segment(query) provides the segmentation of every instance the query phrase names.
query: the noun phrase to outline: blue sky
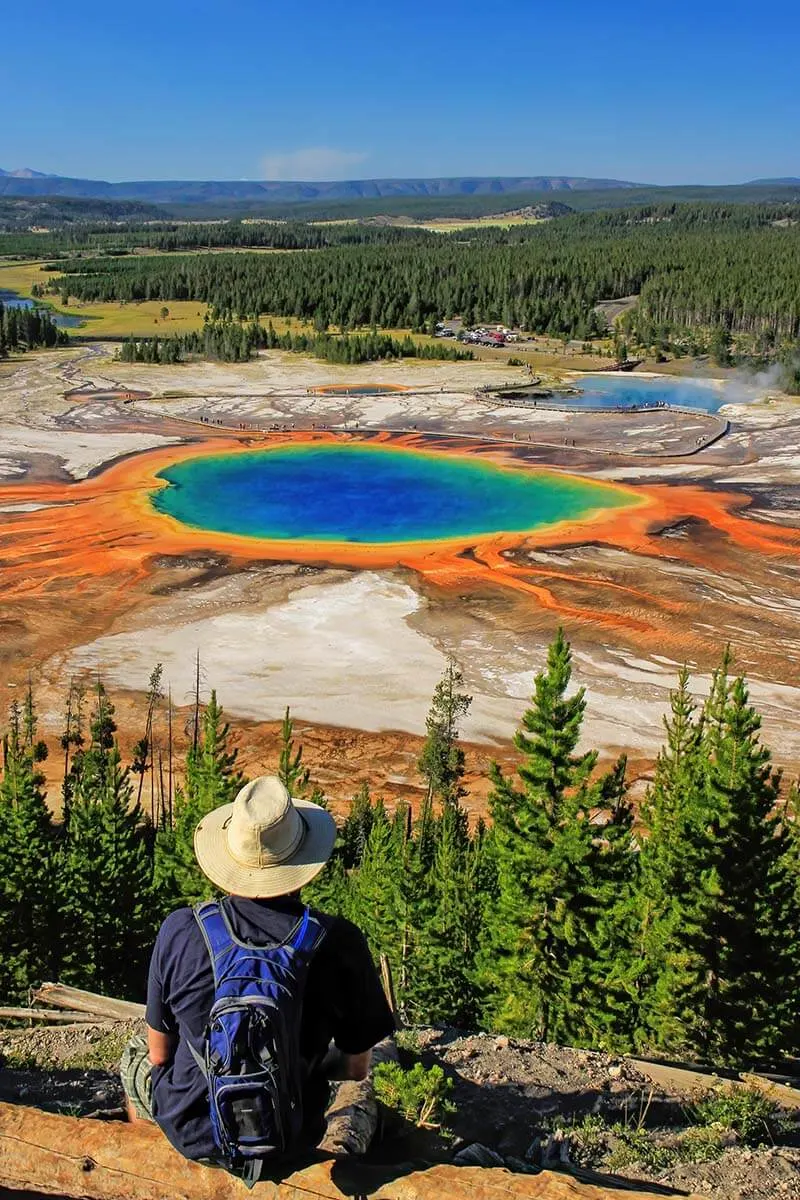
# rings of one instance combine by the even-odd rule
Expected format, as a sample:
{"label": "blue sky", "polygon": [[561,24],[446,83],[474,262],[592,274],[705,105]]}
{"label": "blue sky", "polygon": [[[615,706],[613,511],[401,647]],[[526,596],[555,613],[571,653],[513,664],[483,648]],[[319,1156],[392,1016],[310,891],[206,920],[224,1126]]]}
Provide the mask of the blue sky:
{"label": "blue sky", "polygon": [[733,181],[800,174],[800,4],[793,2],[749,3],[568,0],[449,0],[387,4],[362,0],[139,0],[134,4],[38,0],[33,4],[9,4],[2,16],[0,74],[6,110],[0,133],[0,166],[104,179],[362,178],[475,174],[572,174],[664,183]]}

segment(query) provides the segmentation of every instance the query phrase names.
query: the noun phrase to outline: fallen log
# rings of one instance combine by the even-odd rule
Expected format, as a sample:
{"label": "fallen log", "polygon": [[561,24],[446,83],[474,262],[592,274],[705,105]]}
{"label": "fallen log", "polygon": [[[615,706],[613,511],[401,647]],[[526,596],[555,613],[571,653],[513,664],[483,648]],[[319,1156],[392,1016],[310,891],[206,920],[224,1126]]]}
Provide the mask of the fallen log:
{"label": "fallen log", "polygon": [[735,1076],[726,1075],[722,1077],[710,1069],[683,1065],[675,1065],[642,1059],[628,1059],[630,1064],[657,1085],[671,1091],[682,1091],[688,1093],[704,1092],[721,1086],[735,1089],[756,1088],[769,1096],[782,1107],[790,1109],[800,1109],[800,1090],[760,1074],[743,1072]]}
{"label": "fallen log", "polygon": [[656,1193],[631,1186],[582,1183],[568,1175],[546,1171],[533,1175],[515,1175],[506,1170],[440,1165],[421,1170],[408,1163],[386,1168],[320,1158],[278,1180],[259,1183],[252,1191],[224,1171],[189,1162],[173,1149],[153,1124],[96,1121],[55,1115],[24,1107],[0,1104],[0,1188],[80,1200],[235,1200],[341,1200],[356,1195],[369,1200],[581,1200],[661,1200],[671,1192],[662,1189]]}
{"label": "fallen log", "polygon": [[80,1024],[91,1024],[96,1022],[97,1018],[86,1012],[57,1009],[50,1009],[15,1007],[0,1007],[0,1020],[31,1021],[42,1023],[59,1024],[67,1023]]}
{"label": "fallen log", "polygon": [[94,1015],[120,1021],[129,1021],[143,1020],[145,1016],[145,1006],[137,1003],[111,998],[58,983],[45,982],[34,994],[34,999],[44,1004],[57,1008]]}
{"label": "fallen log", "polygon": [[[371,1077],[361,1081],[346,1081],[340,1084],[326,1113],[327,1123],[326,1135],[319,1148],[332,1156],[361,1155],[367,1151],[376,1133],[378,1122],[378,1106]],[[386,1039],[373,1050],[373,1064],[397,1060],[397,1049],[393,1039]]]}

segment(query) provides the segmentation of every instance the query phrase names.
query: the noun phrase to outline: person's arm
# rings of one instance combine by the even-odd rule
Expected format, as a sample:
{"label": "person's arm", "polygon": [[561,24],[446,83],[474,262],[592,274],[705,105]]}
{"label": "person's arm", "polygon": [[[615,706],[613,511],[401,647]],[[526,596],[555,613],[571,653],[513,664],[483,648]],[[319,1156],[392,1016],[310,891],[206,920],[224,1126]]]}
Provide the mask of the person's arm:
{"label": "person's arm", "polygon": [[164,930],[174,918],[175,914],[162,925],[155,943],[149,967],[146,1012],[148,1056],[153,1067],[163,1067],[171,1062],[177,1049],[178,1037],[177,1025],[169,1003],[169,989],[164,979],[165,972],[164,947],[171,937],[171,928],[165,936]]}
{"label": "person's arm", "polygon": [[372,1049],[356,1054],[349,1054],[337,1049],[332,1045],[322,1064],[322,1069],[327,1078],[332,1081],[341,1081],[348,1080],[361,1081],[367,1078],[371,1067]]}
{"label": "person's arm", "polygon": [[177,1037],[173,1034],[165,1033],[154,1029],[148,1025],[147,1029],[148,1051],[149,1060],[153,1066],[166,1066],[174,1056],[177,1045]]}
{"label": "person's arm", "polygon": [[364,1080],[369,1075],[372,1058],[372,1048],[395,1031],[395,1023],[363,933],[349,922],[340,920],[337,925],[336,972],[333,989],[335,996],[335,1019],[333,1025],[333,1047],[324,1063],[330,1079]]}

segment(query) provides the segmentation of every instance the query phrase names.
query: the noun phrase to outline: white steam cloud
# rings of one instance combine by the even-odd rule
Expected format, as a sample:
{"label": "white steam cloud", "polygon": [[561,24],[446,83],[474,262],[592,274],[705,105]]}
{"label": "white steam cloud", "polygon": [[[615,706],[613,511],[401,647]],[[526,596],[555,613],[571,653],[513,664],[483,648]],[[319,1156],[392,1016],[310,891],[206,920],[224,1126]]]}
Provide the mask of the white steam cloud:
{"label": "white steam cloud", "polygon": [[347,178],[352,168],[364,161],[368,156],[365,152],[344,150],[331,147],[309,147],[281,153],[268,154],[262,160],[262,172],[264,180],[273,181],[326,181]]}
{"label": "white steam cloud", "polygon": [[725,383],[726,403],[746,404],[760,398],[771,392],[781,392],[787,369],[786,364],[774,363],[768,367],[755,371],[739,367]]}

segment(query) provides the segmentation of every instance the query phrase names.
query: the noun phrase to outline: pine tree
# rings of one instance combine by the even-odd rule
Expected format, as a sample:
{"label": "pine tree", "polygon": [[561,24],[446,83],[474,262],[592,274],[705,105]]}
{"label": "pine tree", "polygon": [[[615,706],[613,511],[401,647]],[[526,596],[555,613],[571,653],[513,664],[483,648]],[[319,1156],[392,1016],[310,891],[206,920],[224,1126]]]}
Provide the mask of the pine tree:
{"label": "pine tree", "polygon": [[176,794],[174,828],[159,829],[156,838],[155,863],[155,880],[160,906],[166,912],[177,906],[194,904],[215,894],[215,888],[201,872],[194,855],[194,832],[201,819],[215,808],[232,802],[244,782],[237,766],[238,750],[229,748],[229,725],[223,721],[223,711],[213,690],[210,700],[203,713],[196,746],[191,746],[187,755],[185,792],[179,789]]}
{"label": "pine tree", "polygon": [[303,796],[309,782],[310,772],[308,768],[303,766],[303,748],[300,744],[295,751],[293,733],[294,725],[287,705],[281,727],[278,777],[284,785],[291,796]]}
{"label": "pine tree", "polygon": [[600,1048],[618,1050],[630,1049],[633,1044],[638,1016],[640,961],[635,951],[638,922],[638,897],[639,855],[635,851],[633,830],[634,810],[627,796],[626,759],[624,755],[589,788],[590,812],[597,812],[599,819],[592,842],[591,868],[588,879],[591,914],[588,924],[588,967],[582,990],[582,1039]]}
{"label": "pine tree", "polygon": [[133,791],[128,772],[123,770],[115,737],[114,708],[100,684],[90,726],[91,742],[74,767],[74,784],[59,867],[62,927],[64,931],[61,976],[65,982],[118,996],[140,996],[143,991],[149,945],[154,932],[152,862],[140,808],[133,801]]}
{"label": "pine tree", "polygon": [[782,830],[786,837],[786,856],[785,860],[790,877],[794,878],[796,903],[800,912],[800,784],[795,782],[788,788],[781,811],[781,820]]}
{"label": "pine tree", "polygon": [[43,776],[35,769],[35,716],[32,699],[29,694],[24,713],[24,735],[17,705],[12,704],[9,730],[3,744],[4,756],[3,773],[0,785],[0,996],[7,1000],[24,1000],[29,987],[53,975],[57,949],[55,874],[56,842],[55,832],[46,801]]}
{"label": "pine tree", "polygon": [[668,729],[668,745],[657,766],[656,780],[644,814],[649,834],[642,856],[643,942],[646,971],[642,1003],[642,1044],[673,1053],[690,1054],[713,1062],[745,1064],[798,1048],[798,990],[800,986],[800,938],[792,834],[777,808],[780,779],[772,767],[769,750],[759,740],[760,719],[751,706],[743,677],[728,681],[729,654],[714,674],[711,690],[700,719],[694,721],[685,673],[681,676]]}
{"label": "pine tree", "polygon": [[399,978],[402,959],[403,931],[403,859],[396,834],[382,801],[378,800],[374,806],[372,826],[367,840],[361,865],[353,875],[351,895],[351,917],[365,933],[376,961],[383,953],[389,959],[395,978]]}
{"label": "pine tree", "polygon": [[798,992],[800,988],[800,932],[791,867],[792,844],[776,810],[781,777],[772,767],[770,750],[760,742],[761,719],[750,704],[746,682],[740,676],[728,687],[721,728],[709,726],[705,740],[707,763],[706,787],[718,884],[713,921],[710,928],[706,1002],[707,1038],[700,1048],[712,1061],[748,1063],[798,1049]]}
{"label": "pine tree", "polygon": [[523,728],[513,739],[523,758],[518,770],[521,787],[515,787],[495,763],[492,768],[493,791],[490,798],[497,877],[497,901],[489,908],[480,965],[486,1016],[495,1027],[542,1039],[587,1039],[583,1002],[590,975],[590,962],[597,949],[590,936],[597,920],[591,875],[598,855],[589,818],[590,795],[586,786],[597,759],[595,751],[576,755],[585,705],[583,689],[567,698],[571,674],[571,652],[562,629],[548,651],[547,668],[536,677],[532,706],[522,715]]}
{"label": "pine tree", "polygon": [[64,768],[62,788],[62,809],[64,825],[67,824],[72,793],[75,780],[71,768],[72,756],[80,756],[84,743],[84,731],[83,727],[85,694],[83,686],[72,679],[69,686],[65,714],[65,723],[60,742],[64,755]]}
{"label": "pine tree", "polygon": [[[687,1046],[702,1042],[705,1017],[702,1001],[707,950],[707,932],[717,887],[713,861],[708,858],[707,814],[704,781],[703,721],[698,720],[689,688],[689,673],[685,667],[679,674],[677,690],[671,694],[671,715],[665,720],[666,744],[657,758],[653,782],[642,807],[644,838],[641,855],[640,940],[642,966],[639,1044],[645,1049],[654,1047],[668,1052],[683,1053]],[[711,691],[716,698],[724,674],[718,672]],[[717,697],[707,708],[719,707]]]}
{"label": "pine tree", "polygon": [[413,952],[410,968],[405,973],[404,1002],[411,1020],[431,1024],[448,1024],[463,1028],[473,1028],[477,1020],[477,996],[474,978],[474,962],[477,946],[475,861],[470,853],[471,845],[464,809],[453,803],[447,803],[435,825],[435,844],[429,886],[421,893],[417,887],[408,895]]}
{"label": "pine tree", "polygon": [[331,914],[352,918],[354,905],[355,877],[362,861],[374,818],[374,808],[365,782],[357,793],[352,796],[347,817],[338,829],[336,841],[330,858],[324,869],[303,890],[303,901]]}
{"label": "pine tree", "polygon": [[[137,791],[137,804],[141,805],[145,776],[149,765],[152,779],[154,747],[153,729],[157,708],[164,695],[161,685],[163,673],[163,665],[158,663],[151,673],[148,684],[148,700],[144,736],[135,744],[131,771],[139,776]],[[155,800],[155,788],[151,786],[151,796],[150,817],[153,825],[159,824]]]}
{"label": "pine tree", "polygon": [[351,800],[349,812],[341,828],[342,851],[346,868],[351,868],[359,865],[363,857],[366,845],[374,820],[374,810],[367,782],[365,782]]}
{"label": "pine tree", "polygon": [[473,698],[463,691],[463,678],[454,661],[449,659],[443,677],[436,686],[426,721],[426,737],[418,763],[419,770],[426,781],[428,806],[437,798],[443,803],[456,803],[463,797],[464,753],[458,744],[458,720],[468,712]]}
{"label": "pine tree", "polygon": [[294,723],[290,715],[290,710],[287,706],[283,721],[282,720],[278,775],[291,796],[308,800],[321,807],[327,808],[327,802],[323,791],[319,786],[310,784],[310,769],[303,766],[303,748],[302,743],[298,745],[296,751],[294,745]]}

